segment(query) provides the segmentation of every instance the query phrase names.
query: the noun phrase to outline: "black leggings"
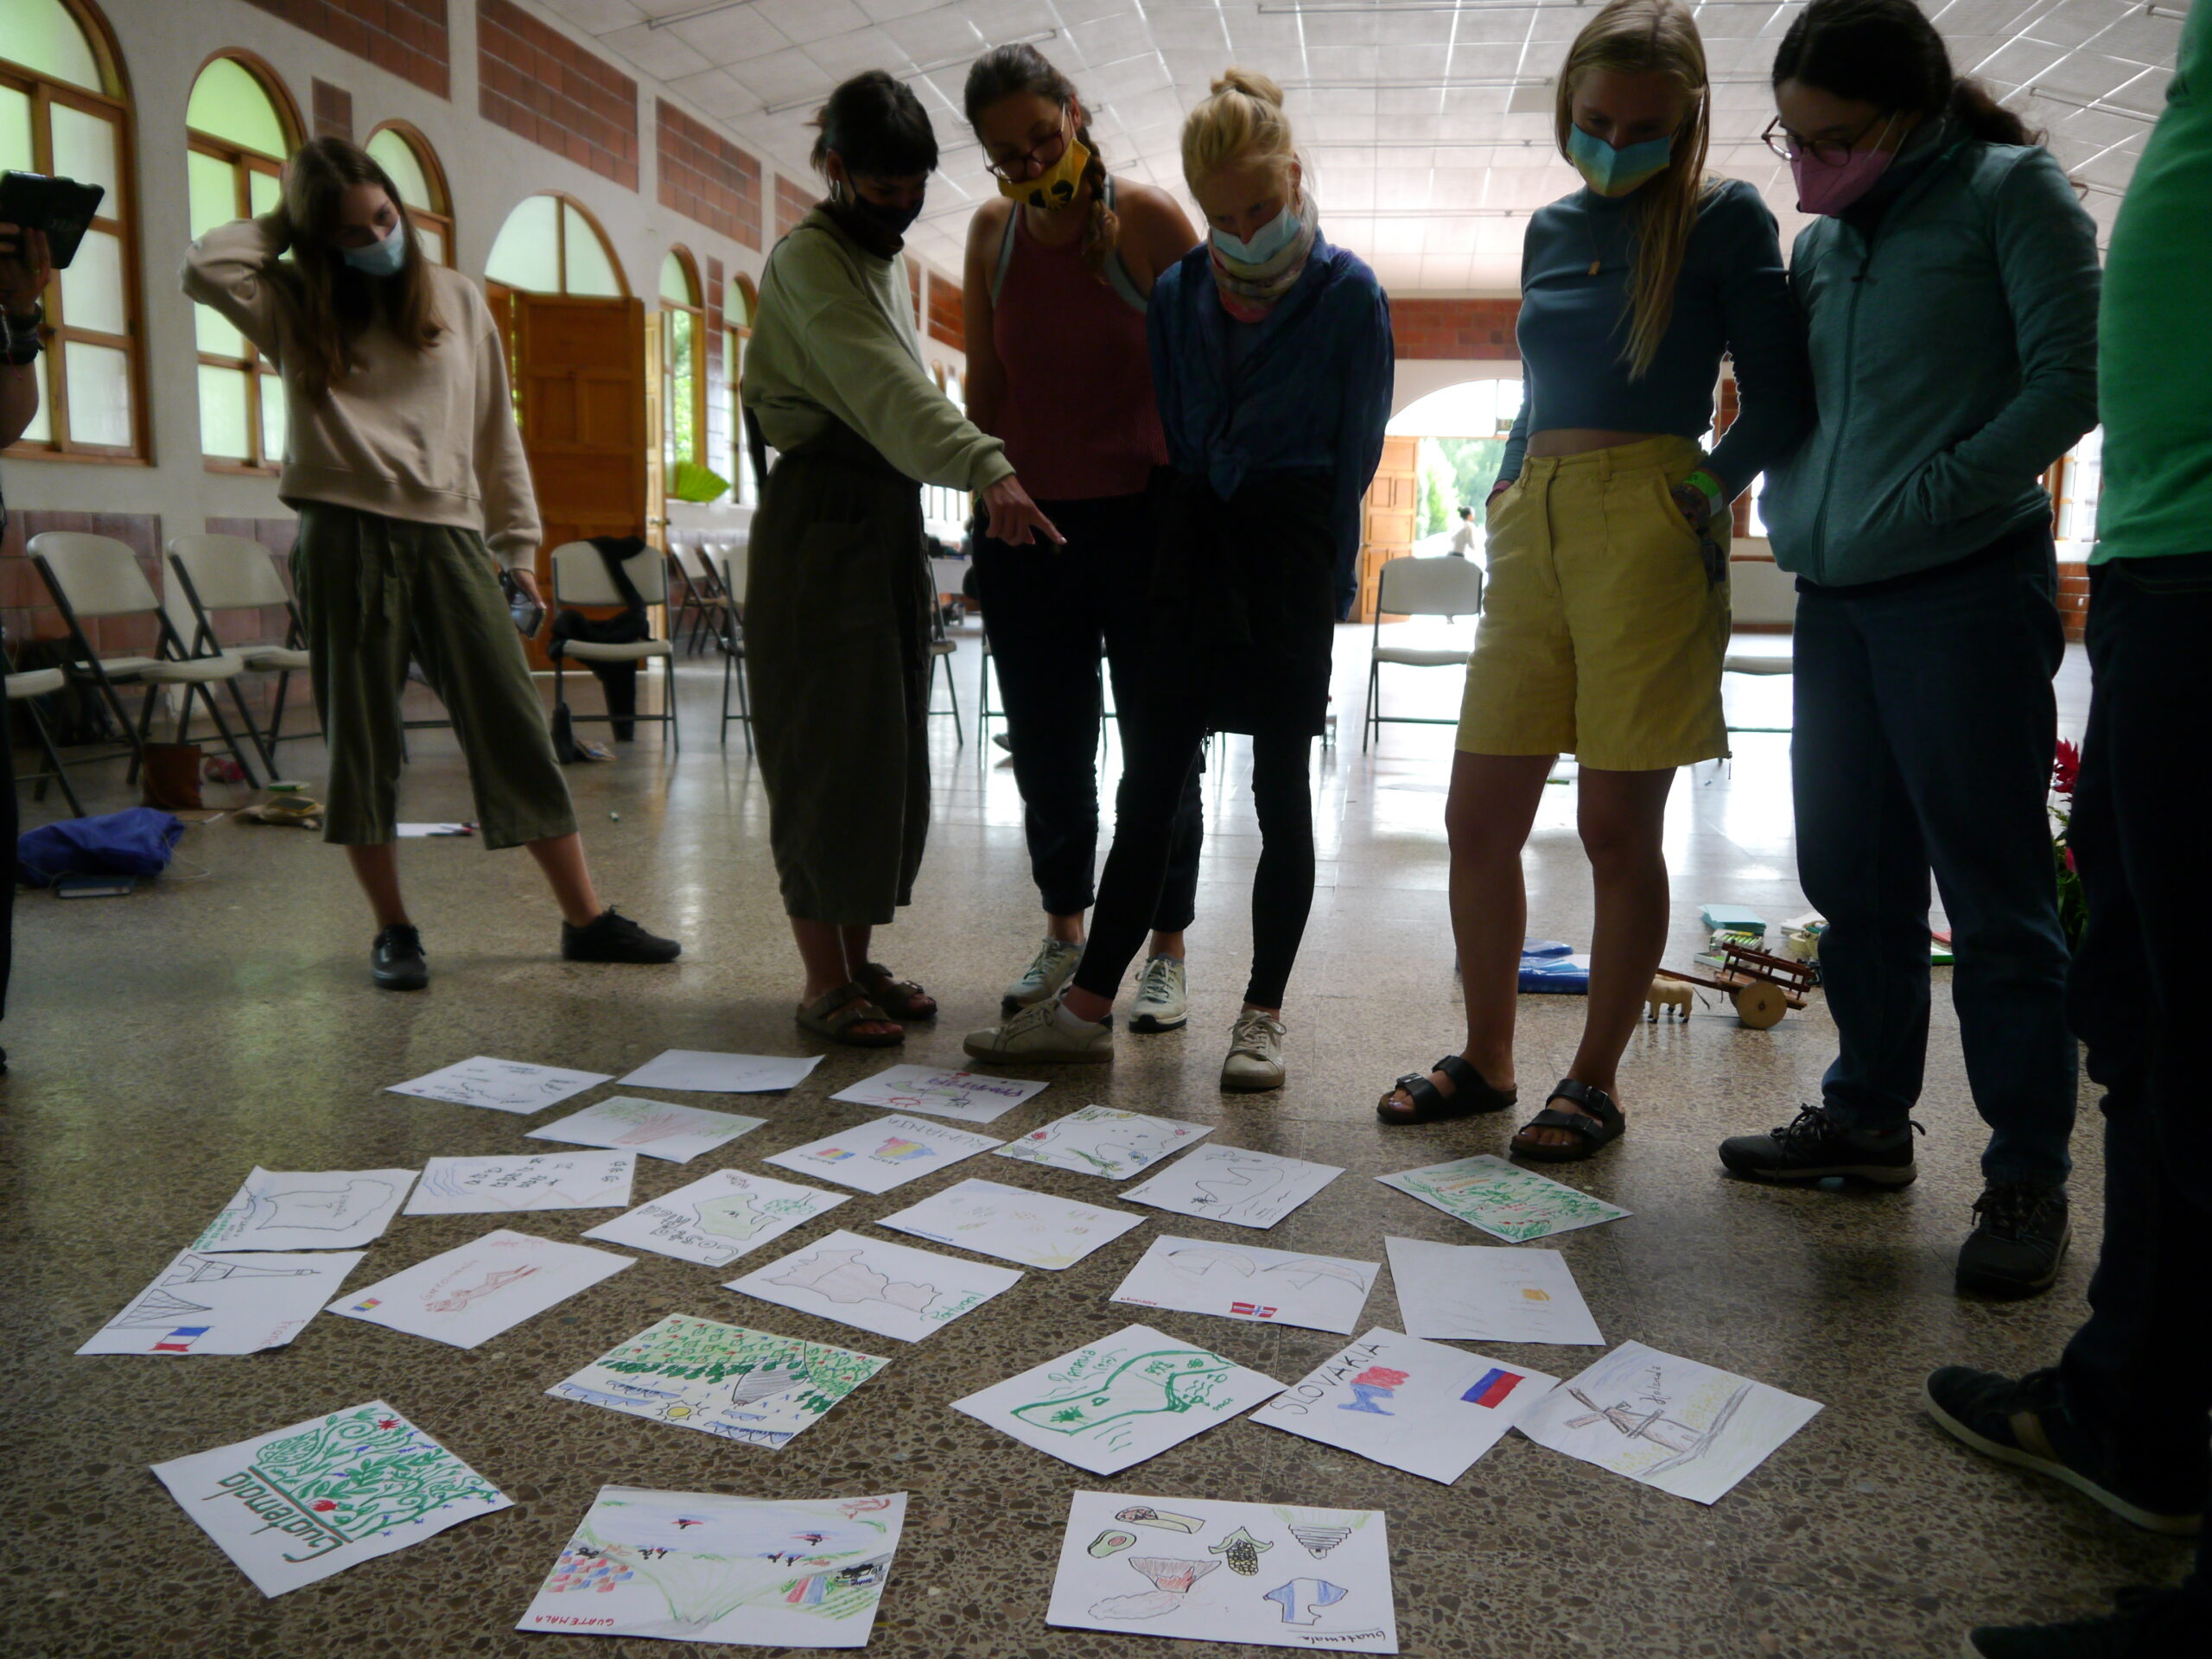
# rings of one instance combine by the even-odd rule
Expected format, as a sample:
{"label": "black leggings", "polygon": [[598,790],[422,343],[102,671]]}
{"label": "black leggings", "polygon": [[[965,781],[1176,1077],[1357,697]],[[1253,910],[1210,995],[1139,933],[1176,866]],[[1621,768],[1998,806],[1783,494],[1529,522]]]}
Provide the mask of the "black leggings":
{"label": "black leggings", "polygon": [[[1116,831],[1102,877],[1084,953],[1071,982],[1084,990],[1111,1001],[1144,938],[1160,899],[1169,858],[1177,809],[1202,760],[1205,728],[1200,720],[1173,717],[1133,721],[1124,715],[1124,766],[1117,793]],[[1253,793],[1263,843],[1252,891],[1253,963],[1244,1001],[1261,1007],[1280,1008],[1313,902],[1315,862],[1309,771],[1312,736],[1276,733],[1254,736]]]}

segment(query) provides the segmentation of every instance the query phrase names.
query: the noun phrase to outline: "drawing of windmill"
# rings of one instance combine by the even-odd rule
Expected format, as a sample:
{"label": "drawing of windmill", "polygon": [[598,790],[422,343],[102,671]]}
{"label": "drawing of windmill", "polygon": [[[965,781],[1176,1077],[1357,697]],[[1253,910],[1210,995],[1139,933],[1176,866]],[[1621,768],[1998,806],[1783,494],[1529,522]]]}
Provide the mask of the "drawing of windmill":
{"label": "drawing of windmill", "polygon": [[1695,1461],[1707,1454],[1720,1438],[1754,1386],[1747,1382],[1732,1392],[1703,1429],[1664,1415],[1664,1408],[1646,1413],[1624,1404],[1599,1408],[1589,1396],[1570,1384],[1568,1391],[1591,1411],[1589,1414],[1568,1420],[1565,1427],[1579,1429],[1603,1421],[1618,1431],[1625,1440],[1644,1439],[1675,1454],[1641,1471],[1637,1478],[1645,1480]]}

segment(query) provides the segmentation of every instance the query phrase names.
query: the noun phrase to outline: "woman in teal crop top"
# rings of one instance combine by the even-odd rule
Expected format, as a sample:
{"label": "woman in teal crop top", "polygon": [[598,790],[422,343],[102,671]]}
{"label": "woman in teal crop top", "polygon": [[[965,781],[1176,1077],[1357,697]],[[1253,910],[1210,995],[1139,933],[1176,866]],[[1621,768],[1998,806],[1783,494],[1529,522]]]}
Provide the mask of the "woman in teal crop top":
{"label": "woman in teal crop top", "polygon": [[[1614,1076],[1664,946],[1670,898],[1661,842],[1665,804],[1677,767],[1726,753],[1719,682],[1729,631],[1726,565],[1730,503],[1801,440],[1810,422],[1802,325],[1789,292],[1774,220],[1750,185],[1706,175],[1711,97],[1700,38],[1681,0],[1612,0],[1577,37],[1557,81],[1556,142],[1586,187],[1535,214],[1525,239],[1519,334],[1528,385],[1488,514],[1489,589],[1467,678],[1446,817],[1452,849],[1452,917],[1465,993],[1467,1043],[1427,1073],[1404,1076],[1377,1106],[1383,1122],[1403,1125],[1508,1109],[1516,1102],[1512,1044],[1526,907],[1520,860],[1547,778],[1560,753],[1579,756],[1579,826],[1593,868],[1596,899],[1585,1033],[1571,1066],[1511,1143],[1514,1155],[1543,1162],[1584,1159],[1624,1132]],[[1701,453],[1724,353],[1734,359],[1741,411],[1709,457]]]}

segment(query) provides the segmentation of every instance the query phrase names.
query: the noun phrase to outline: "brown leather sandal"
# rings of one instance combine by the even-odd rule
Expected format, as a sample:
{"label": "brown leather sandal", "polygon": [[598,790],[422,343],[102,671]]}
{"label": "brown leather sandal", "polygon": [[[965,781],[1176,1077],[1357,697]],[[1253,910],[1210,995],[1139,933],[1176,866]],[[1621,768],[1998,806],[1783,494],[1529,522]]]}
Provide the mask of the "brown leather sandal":
{"label": "brown leather sandal", "polygon": [[938,1016],[938,1004],[918,982],[896,979],[887,966],[876,963],[868,963],[858,971],[855,982],[894,1020],[910,1022],[933,1020]]}
{"label": "brown leather sandal", "polygon": [[868,1022],[892,1023],[890,1017],[857,982],[849,982],[796,1009],[797,1022],[805,1031],[831,1041],[853,1046],[887,1047],[904,1043],[905,1031],[895,1025],[891,1032],[861,1033],[852,1027]]}

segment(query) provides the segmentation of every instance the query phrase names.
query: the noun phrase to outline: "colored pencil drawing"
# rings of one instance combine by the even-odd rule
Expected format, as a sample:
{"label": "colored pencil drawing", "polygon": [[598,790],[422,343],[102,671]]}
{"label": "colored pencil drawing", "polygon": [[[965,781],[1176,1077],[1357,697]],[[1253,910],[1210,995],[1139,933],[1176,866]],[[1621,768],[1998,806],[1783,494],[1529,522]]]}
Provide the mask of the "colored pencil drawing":
{"label": "colored pencil drawing", "polygon": [[729,1287],[755,1297],[904,1340],[918,1340],[1017,1282],[1020,1274],[839,1232],[731,1283]]}
{"label": "colored pencil drawing", "polygon": [[1344,1173],[1340,1167],[1210,1142],[1128,1192],[1127,1199],[1183,1214],[1252,1228],[1270,1228]]}
{"label": "colored pencil drawing", "polygon": [[610,1074],[592,1073],[478,1056],[413,1080],[388,1087],[389,1092],[524,1115],[534,1113],[609,1080]]}
{"label": "colored pencil drawing", "polygon": [[878,1225],[1034,1267],[1055,1270],[1071,1267],[1097,1249],[1141,1224],[1142,1217],[1123,1211],[1090,1205],[1003,1184],[971,1179],[939,1192],[904,1211],[880,1218]]}
{"label": "colored pencil drawing", "polygon": [[283,1345],[294,1338],[337,1291],[364,1255],[361,1251],[214,1255],[188,1249],[175,1255],[154,1281],[76,1351],[85,1355],[240,1355]]}
{"label": "colored pencil drawing", "polygon": [[1114,1294],[1115,1301],[1255,1321],[1287,1324],[1350,1334],[1380,1268],[1378,1264],[1164,1236],[1156,1238]]}
{"label": "colored pencil drawing", "polygon": [[1149,1167],[1210,1133],[1210,1128],[1091,1104],[1084,1106],[1000,1148],[999,1156],[1122,1180]]}
{"label": "colored pencil drawing", "polygon": [[923,1118],[900,1115],[873,1120],[849,1132],[836,1134],[769,1157],[764,1161],[785,1169],[817,1175],[859,1190],[876,1194],[1001,1144],[995,1140]]}
{"label": "colored pencil drawing", "polygon": [[556,1154],[430,1158],[404,1212],[410,1216],[469,1213],[503,1213],[556,1209],[620,1207],[627,1205],[637,1159],[634,1151],[606,1150]]}
{"label": "colored pencil drawing", "polygon": [[647,1156],[682,1164],[764,1125],[766,1119],[680,1104],[618,1095],[604,1099],[576,1113],[528,1132],[530,1137],[612,1148],[633,1148]]}
{"label": "colored pencil drawing", "polygon": [[382,1234],[416,1174],[409,1170],[347,1172],[272,1172],[256,1166],[232,1199],[194,1241],[195,1249],[224,1251],[343,1249],[366,1244]]}
{"label": "colored pencil drawing", "polygon": [[988,1122],[1033,1097],[1047,1085],[1044,1083],[912,1065],[898,1065],[832,1096],[833,1100],[899,1111],[918,1111],[970,1122]]}
{"label": "colored pencil drawing", "polygon": [[588,1230],[584,1236],[714,1266],[722,1266],[847,1200],[848,1195],[721,1168],[687,1185]]}
{"label": "colored pencil drawing", "polygon": [[1630,1212],[1573,1188],[1520,1168],[1495,1155],[1484,1154],[1376,1179],[1508,1243],[1521,1243],[1627,1217]]}

